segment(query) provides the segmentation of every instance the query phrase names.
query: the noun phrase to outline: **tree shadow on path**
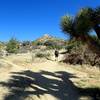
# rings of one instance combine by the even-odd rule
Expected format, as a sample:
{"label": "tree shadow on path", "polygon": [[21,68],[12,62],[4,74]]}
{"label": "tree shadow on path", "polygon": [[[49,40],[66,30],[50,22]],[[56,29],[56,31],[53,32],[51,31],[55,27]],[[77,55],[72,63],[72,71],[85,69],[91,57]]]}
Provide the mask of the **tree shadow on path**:
{"label": "tree shadow on path", "polygon": [[[80,96],[79,93],[78,88],[74,85],[70,79],[71,78],[75,78],[75,76],[71,74],[64,71],[54,72],[43,71],[37,72],[33,72],[29,70],[21,72],[12,72],[11,75],[12,73],[11,79],[7,82],[0,82],[0,86],[1,85],[5,87],[9,88],[10,92],[10,93],[5,96],[4,99],[5,100],[25,100],[25,98],[30,97],[30,99],[28,100],[36,100],[34,99],[35,98],[31,99],[31,95],[33,98],[33,96],[37,96],[39,99],[41,95],[49,94],[52,95],[52,96],[57,98],[57,100],[79,100]],[[88,90],[86,89],[87,90],[81,89],[79,89],[81,92],[81,96],[84,95],[88,96],[92,96],[92,94],[88,94],[84,92]],[[99,99],[94,99],[96,98],[92,99],[93,100],[100,100]]]}

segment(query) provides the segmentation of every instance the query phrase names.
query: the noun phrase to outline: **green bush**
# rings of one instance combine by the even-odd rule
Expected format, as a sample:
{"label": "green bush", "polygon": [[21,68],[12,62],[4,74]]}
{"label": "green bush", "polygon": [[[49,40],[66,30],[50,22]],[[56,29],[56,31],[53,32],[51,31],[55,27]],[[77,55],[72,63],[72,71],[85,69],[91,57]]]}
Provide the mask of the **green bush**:
{"label": "green bush", "polygon": [[38,41],[32,41],[32,45],[38,46],[43,45],[44,45],[42,42]]}
{"label": "green bush", "polygon": [[6,47],[7,45],[6,50],[8,53],[17,53],[19,48],[19,46],[18,42],[15,38],[11,38],[7,44]]}
{"label": "green bush", "polygon": [[23,41],[22,44],[24,46],[31,45],[31,42],[29,41]]}
{"label": "green bush", "polygon": [[81,47],[85,45],[86,44],[80,41],[74,40],[75,39],[71,40],[70,40],[66,46],[65,47],[65,48],[69,53],[75,51],[73,52],[80,51],[79,49],[82,49],[84,47]]}
{"label": "green bush", "polygon": [[44,58],[49,57],[51,55],[49,53],[43,54],[45,53],[37,53],[36,52],[35,57]]}
{"label": "green bush", "polygon": [[4,46],[0,41],[0,49],[1,51],[4,47]]}
{"label": "green bush", "polygon": [[45,42],[44,45],[47,46],[47,49],[62,49],[62,46],[58,45],[57,42],[56,42],[53,40],[49,40]]}
{"label": "green bush", "polygon": [[47,46],[53,46],[57,44],[55,42],[51,40],[48,40],[44,42],[44,45]]}

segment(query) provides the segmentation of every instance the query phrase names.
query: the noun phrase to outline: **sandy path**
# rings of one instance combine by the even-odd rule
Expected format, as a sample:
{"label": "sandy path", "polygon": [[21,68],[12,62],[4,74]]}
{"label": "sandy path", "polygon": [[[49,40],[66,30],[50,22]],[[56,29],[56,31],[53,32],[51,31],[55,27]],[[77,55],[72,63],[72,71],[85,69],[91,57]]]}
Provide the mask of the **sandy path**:
{"label": "sandy path", "polygon": [[74,71],[69,68],[64,66],[65,65],[61,65],[56,62],[49,61],[41,63],[35,63],[31,66],[33,67],[25,67],[16,65],[11,62],[5,60],[5,62],[10,64],[12,67],[5,70],[6,69],[1,69],[0,72],[0,100],[79,100],[79,98],[80,98],[76,89],[74,85],[70,79],[75,77],[73,74]]}

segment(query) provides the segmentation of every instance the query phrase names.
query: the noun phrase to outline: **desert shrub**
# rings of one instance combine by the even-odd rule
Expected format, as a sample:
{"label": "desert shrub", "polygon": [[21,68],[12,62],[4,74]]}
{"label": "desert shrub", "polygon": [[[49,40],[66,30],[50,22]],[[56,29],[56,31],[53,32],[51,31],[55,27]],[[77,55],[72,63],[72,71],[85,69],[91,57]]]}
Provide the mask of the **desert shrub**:
{"label": "desert shrub", "polygon": [[52,40],[49,40],[43,43],[45,44],[43,45],[47,46],[47,49],[62,49],[63,46],[56,44],[58,43]]}
{"label": "desert shrub", "polygon": [[67,55],[66,59],[64,60],[63,61],[63,62],[72,64],[76,65],[74,64],[81,64],[81,66],[84,62],[84,61],[81,54],[72,53],[72,54]]}
{"label": "desert shrub", "polygon": [[48,51],[50,49],[58,49],[59,50],[63,48],[62,46],[56,45],[54,46],[47,46]]}
{"label": "desert shrub", "polygon": [[7,45],[6,49],[8,53],[17,53],[19,48],[19,44],[17,40],[15,38],[11,38],[7,44],[6,47]]}
{"label": "desert shrub", "polygon": [[43,45],[43,43],[39,41],[34,41],[33,40],[32,45],[38,46]]}
{"label": "desert shrub", "polygon": [[41,42],[37,42],[36,46],[37,45],[43,45],[43,43]]}
{"label": "desert shrub", "polygon": [[68,42],[67,46],[65,46],[65,48],[68,52],[75,51],[79,50],[80,47],[81,49],[84,44],[83,42],[74,40],[72,40]]}
{"label": "desert shrub", "polygon": [[5,47],[5,43],[4,42],[0,42],[0,50],[4,49]]}
{"label": "desert shrub", "polygon": [[63,46],[57,45],[56,46],[55,44],[54,49],[58,49],[59,50],[63,48]]}
{"label": "desert shrub", "polygon": [[49,57],[51,55],[48,53],[43,53],[39,52],[41,53],[37,53],[36,52],[35,57],[44,58]]}
{"label": "desert shrub", "polygon": [[47,46],[55,46],[57,44],[52,40],[48,40],[44,42],[44,45]]}
{"label": "desert shrub", "polygon": [[31,42],[29,41],[23,41],[22,44],[24,46],[31,45]]}
{"label": "desert shrub", "polygon": [[[97,54],[93,53],[90,49],[89,50],[87,44],[84,43],[80,41],[71,40],[73,41],[69,41],[69,42],[66,47],[67,51],[67,52],[64,62],[72,64],[87,64],[93,66],[99,66],[100,68],[100,58]],[[99,41],[98,38],[97,41]],[[95,36],[94,38],[96,39]]]}
{"label": "desert shrub", "polygon": [[68,45],[70,46],[66,46],[65,49],[69,52],[67,53],[71,52],[71,51],[73,47],[73,45]]}

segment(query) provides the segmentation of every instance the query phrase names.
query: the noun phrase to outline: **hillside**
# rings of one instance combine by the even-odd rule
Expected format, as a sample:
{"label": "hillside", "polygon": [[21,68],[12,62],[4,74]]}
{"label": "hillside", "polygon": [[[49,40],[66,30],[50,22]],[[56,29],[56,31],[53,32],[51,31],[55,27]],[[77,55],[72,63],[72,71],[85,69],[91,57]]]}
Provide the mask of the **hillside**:
{"label": "hillside", "polygon": [[48,41],[46,40],[51,40],[58,41],[56,40],[64,42],[66,41],[63,39],[57,38],[52,36],[48,34],[44,34],[43,36],[37,39],[36,40],[36,41],[43,42]]}
{"label": "hillside", "polygon": [[65,45],[66,43],[67,42],[63,39],[59,39],[61,38],[54,37],[48,34],[44,34],[43,36],[39,38],[34,41],[36,43],[44,44],[48,42],[49,43],[55,44],[61,46],[61,45]]}

